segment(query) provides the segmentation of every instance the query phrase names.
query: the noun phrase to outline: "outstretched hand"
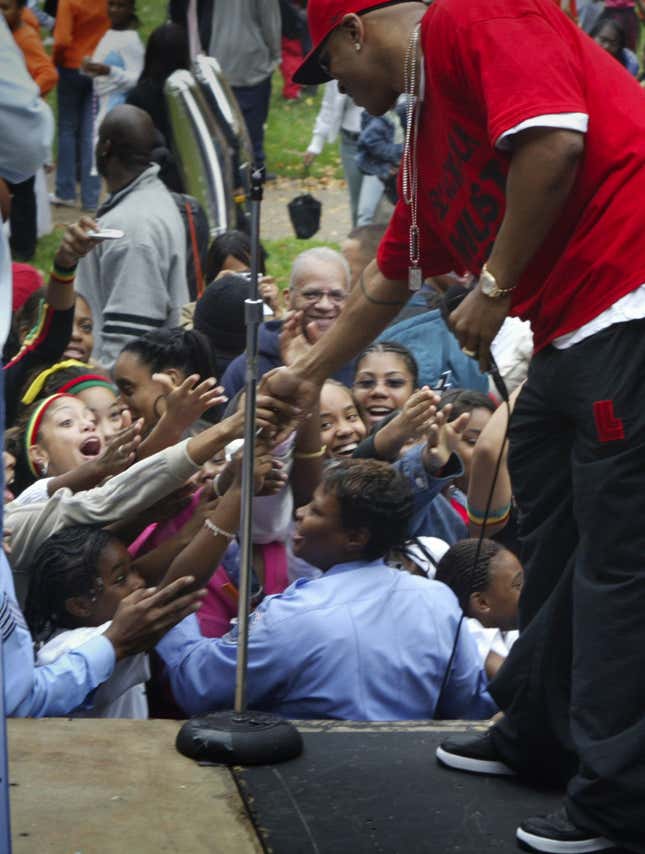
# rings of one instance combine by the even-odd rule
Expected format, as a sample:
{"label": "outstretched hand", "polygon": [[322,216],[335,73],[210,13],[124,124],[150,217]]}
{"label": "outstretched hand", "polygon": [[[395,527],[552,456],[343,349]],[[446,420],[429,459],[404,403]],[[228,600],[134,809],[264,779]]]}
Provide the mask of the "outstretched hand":
{"label": "outstretched hand", "polygon": [[154,588],[139,588],[121,601],[110,626],[104,635],[112,643],[117,660],[152,648],[167,631],[187,616],[197,611],[205,594],[203,590],[188,592],[195,581],[194,577],[186,576],[176,580],[159,591]]}
{"label": "outstretched hand", "polygon": [[[260,385],[260,391],[271,406],[283,405],[278,414],[278,434],[275,438],[276,443],[281,441],[303,421],[319,401],[322,384],[319,380],[301,375],[295,367],[285,367],[275,368],[263,376]],[[290,406],[285,409],[285,403]]]}
{"label": "outstretched hand", "polygon": [[407,439],[416,438],[419,433],[430,428],[436,413],[436,407],[441,397],[427,386],[423,386],[412,394],[405,403],[396,418],[399,422],[401,430]]}
{"label": "outstretched hand", "polygon": [[308,323],[304,331],[302,326],[303,312],[298,310],[289,316],[283,323],[279,338],[280,355],[285,366],[293,366],[299,359],[310,351],[312,346],[320,339],[323,334],[315,320]]}
{"label": "outstretched hand", "polygon": [[108,441],[104,452],[98,460],[103,476],[108,477],[118,474],[126,469],[135,461],[137,449],[141,441],[141,432],[143,425],[143,418],[140,419],[121,430]]}
{"label": "outstretched hand", "polygon": [[200,381],[199,374],[191,374],[177,387],[167,373],[160,372],[152,375],[152,379],[164,387],[166,407],[165,419],[170,421],[182,432],[187,429],[208,410],[213,407],[227,402],[223,387],[216,385],[216,381],[213,377]]}
{"label": "outstretched hand", "polygon": [[452,405],[448,405],[442,410],[437,412],[427,431],[427,439],[425,453],[425,464],[431,472],[436,472],[446,465],[452,453],[457,451],[461,436],[470,419],[470,412],[464,413],[451,422],[446,421],[452,410]]}

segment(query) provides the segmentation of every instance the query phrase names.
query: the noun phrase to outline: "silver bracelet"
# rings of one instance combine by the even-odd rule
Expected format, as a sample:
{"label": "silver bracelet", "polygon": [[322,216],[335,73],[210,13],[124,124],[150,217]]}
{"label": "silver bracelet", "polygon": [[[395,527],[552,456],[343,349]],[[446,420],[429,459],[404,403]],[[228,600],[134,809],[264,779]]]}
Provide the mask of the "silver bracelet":
{"label": "silver bracelet", "polygon": [[227,539],[231,540],[236,537],[236,533],[229,532],[222,529],[209,519],[205,518],[203,525],[215,536],[222,536]]}

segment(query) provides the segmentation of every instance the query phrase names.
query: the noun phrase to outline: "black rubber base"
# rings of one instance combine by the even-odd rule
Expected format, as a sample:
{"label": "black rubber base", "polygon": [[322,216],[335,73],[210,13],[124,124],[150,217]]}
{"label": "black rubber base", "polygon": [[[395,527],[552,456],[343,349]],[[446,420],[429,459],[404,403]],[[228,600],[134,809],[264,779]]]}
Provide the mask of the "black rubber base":
{"label": "black rubber base", "polygon": [[224,711],[193,718],[184,724],[177,735],[176,746],[178,751],[193,759],[228,765],[266,765],[282,762],[297,757],[302,752],[303,744],[300,734],[292,723],[270,714],[249,711],[240,716],[232,711]]}

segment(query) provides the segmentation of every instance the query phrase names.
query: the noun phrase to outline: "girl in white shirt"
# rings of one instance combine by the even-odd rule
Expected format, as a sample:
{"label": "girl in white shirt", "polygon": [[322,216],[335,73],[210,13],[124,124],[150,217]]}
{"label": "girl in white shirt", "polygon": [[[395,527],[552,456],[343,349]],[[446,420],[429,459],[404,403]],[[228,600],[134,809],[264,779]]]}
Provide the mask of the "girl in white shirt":
{"label": "girl in white shirt", "polygon": [[517,636],[518,604],[523,582],[523,568],[515,555],[495,541],[483,537],[480,546],[478,539],[472,538],[455,543],[438,562],[436,580],[444,582],[453,590],[466,617],[469,629],[475,638],[489,678],[493,677],[503,662]]}
{"label": "girl in white shirt", "polygon": [[[24,614],[36,644],[37,665],[47,665],[108,629],[121,600],[135,590],[144,586],[141,577],[132,569],[127,549],[115,536],[105,530],[83,526],[72,526],[60,530],[43,543],[35,555]],[[96,690],[72,716],[148,718],[148,707],[144,684],[150,676],[147,654],[142,653],[119,660],[112,676]]]}

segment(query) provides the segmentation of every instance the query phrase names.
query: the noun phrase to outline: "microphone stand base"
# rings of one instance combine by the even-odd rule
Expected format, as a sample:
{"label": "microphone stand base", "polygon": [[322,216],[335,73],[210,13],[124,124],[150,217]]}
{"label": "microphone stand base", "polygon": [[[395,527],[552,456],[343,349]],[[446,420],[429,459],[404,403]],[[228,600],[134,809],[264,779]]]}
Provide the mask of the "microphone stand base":
{"label": "microphone stand base", "polygon": [[238,713],[229,710],[193,717],[184,724],[177,735],[176,746],[179,752],[193,759],[227,765],[264,765],[282,762],[299,756],[303,748],[302,736],[291,722],[268,713],[253,711]]}

